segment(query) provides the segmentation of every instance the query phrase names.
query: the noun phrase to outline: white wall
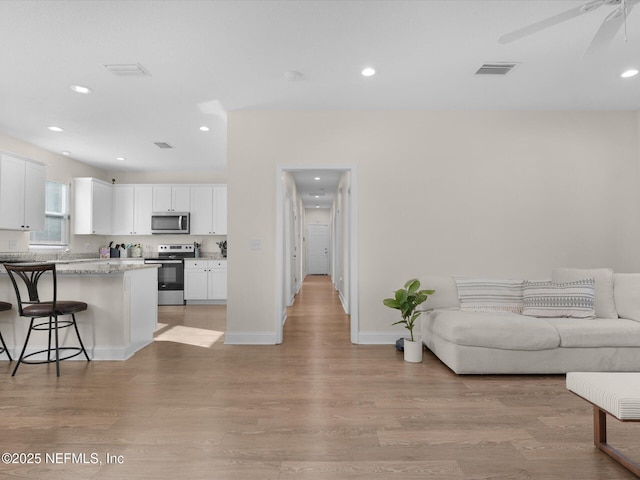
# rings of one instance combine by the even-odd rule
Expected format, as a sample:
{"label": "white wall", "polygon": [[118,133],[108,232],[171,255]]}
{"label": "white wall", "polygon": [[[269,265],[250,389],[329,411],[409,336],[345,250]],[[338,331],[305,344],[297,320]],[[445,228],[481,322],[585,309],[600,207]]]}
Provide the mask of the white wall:
{"label": "white wall", "polygon": [[327,208],[305,208],[305,225],[314,224],[325,224],[329,225],[331,222],[331,210]]}
{"label": "white wall", "polygon": [[[547,277],[554,266],[609,266],[618,271],[640,271],[640,260],[637,247],[640,241],[638,114],[634,112],[236,112],[229,114],[229,160],[228,164],[230,267],[229,274],[228,331],[244,334],[258,334],[268,344],[274,332],[275,304],[275,172],[278,165],[356,164],[358,169],[360,334],[400,331],[389,326],[395,315],[380,302],[409,278],[427,274],[515,276],[529,278]],[[262,250],[251,250],[251,240],[261,240]],[[246,302],[246,291],[251,292],[251,302]]]}

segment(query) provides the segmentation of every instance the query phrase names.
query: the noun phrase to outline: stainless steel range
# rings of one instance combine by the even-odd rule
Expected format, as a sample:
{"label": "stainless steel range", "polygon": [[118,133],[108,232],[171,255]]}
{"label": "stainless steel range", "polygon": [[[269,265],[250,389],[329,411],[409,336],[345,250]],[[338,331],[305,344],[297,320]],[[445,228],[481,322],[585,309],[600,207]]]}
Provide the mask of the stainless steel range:
{"label": "stainless steel range", "polygon": [[158,305],[184,305],[184,258],[195,258],[195,250],[193,244],[164,244],[157,247],[157,256],[145,258],[145,263],[159,264],[158,273]]}

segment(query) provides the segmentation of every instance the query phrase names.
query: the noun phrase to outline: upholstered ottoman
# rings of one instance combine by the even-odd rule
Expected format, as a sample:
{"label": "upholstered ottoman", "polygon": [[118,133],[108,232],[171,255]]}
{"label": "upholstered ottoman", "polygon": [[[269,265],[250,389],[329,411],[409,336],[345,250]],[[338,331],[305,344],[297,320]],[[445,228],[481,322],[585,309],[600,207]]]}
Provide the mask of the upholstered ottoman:
{"label": "upholstered ottoman", "polygon": [[640,477],[640,465],[629,458],[607,443],[606,426],[606,417],[607,413],[619,420],[625,422],[631,421],[636,422],[640,421],[640,373],[624,372],[617,373],[605,372],[568,372],[566,378],[566,388],[594,405],[594,440],[595,446],[621,464],[636,475]]}

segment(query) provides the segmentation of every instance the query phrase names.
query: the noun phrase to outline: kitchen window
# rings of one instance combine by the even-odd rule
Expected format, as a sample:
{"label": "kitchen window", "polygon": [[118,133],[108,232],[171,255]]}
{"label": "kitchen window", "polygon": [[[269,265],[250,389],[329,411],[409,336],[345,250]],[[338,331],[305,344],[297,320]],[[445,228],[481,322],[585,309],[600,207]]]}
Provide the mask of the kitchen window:
{"label": "kitchen window", "polygon": [[37,248],[44,247],[66,247],[69,243],[69,185],[52,181],[46,181],[45,210],[45,228],[41,231],[34,231],[30,232],[30,245]]}

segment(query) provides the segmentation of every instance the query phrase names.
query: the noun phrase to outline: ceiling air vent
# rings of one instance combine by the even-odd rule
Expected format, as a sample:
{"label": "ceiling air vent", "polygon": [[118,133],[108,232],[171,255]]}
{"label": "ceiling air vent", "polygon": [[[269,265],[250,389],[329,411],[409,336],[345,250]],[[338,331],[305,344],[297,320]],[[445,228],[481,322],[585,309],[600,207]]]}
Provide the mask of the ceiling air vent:
{"label": "ceiling air vent", "polygon": [[162,149],[171,149],[174,147],[169,144],[165,142],[154,142],[155,145]]}
{"label": "ceiling air vent", "polygon": [[517,63],[488,63],[483,65],[474,73],[477,75],[505,75],[517,66]]}
{"label": "ceiling air vent", "polygon": [[138,63],[135,64],[103,64],[104,68],[115,75],[124,76],[152,76],[143,66]]}

